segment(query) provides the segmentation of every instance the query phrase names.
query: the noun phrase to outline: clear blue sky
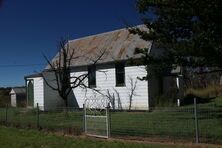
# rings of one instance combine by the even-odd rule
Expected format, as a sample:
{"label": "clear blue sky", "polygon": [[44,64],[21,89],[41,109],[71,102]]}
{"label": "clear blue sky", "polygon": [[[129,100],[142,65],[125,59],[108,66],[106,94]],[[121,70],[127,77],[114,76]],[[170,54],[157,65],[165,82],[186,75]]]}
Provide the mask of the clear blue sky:
{"label": "clear blue sky", "polygon": [[[135,0],[3,0],[5,1],[0,8],[0,83],[0,87],[15,86],[20,86],[25,84],[24,77],[26,75],[32,74],[36,72],[40,72],[44,67],[46,63],[42,55],[42,51],[51,58],[57,53],[57,42],[63,37],[69,37],[69,39],[73,39],[94,34],[105,32],[125,27],[124,20],[131,24],[140,24],[139,14],[135,10]],[[34,64],[41,64],[39,65],[32,65]]]}

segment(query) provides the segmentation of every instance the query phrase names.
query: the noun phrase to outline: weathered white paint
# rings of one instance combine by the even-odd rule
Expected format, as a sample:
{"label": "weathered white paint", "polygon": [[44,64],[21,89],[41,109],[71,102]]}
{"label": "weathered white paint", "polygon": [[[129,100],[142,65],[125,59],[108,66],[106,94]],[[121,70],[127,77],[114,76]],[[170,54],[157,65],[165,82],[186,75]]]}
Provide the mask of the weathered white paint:
{"label": "weathered white paint", "polygon": [[12,107],[16,107],[16,94],[11,94],[11,105]]}
{"label": "weathered white paint", "polygon": [[[37,102],[41,110],[44,110],[44,87],[43,85],[44,81],[42,77],[36,77],[34,78],[30,78],[26,79],[28,80],[32,79],[33,80],[34,96],[34,107],[38,106],[37,105]],[[28,81],[27,80],[27,85],[28,85]]]}
{"label": "weathered white paint", "polygon": [[[116,87],[115,65],[104,65],[106,66],[101,66],[97,67],[96,74],[96,87],[95,89],[99,90],[103,95],[89,89],[86,91],[85,89],[79,88],[79,87],[73,90],[74,94],[76,97],[79,107],[82,107],[84,103],[84,100],[88,98],[106,98],[109,90],[110,95],[115,97],[115,108],[118,109],[128,109],[130,101],[129,102],[129,97],[131,90],[131,83],[130,81],[131,79],[134,85],[136,82],[136,87],[135,94],[133,97],[132,101],[132,105],[131,109],[136,109],[141,110],[148,109],[148,86],[147,81],[141,81],[136,78],[146,76],[146,71],[144,66],[133,66],[125,67],[125,86],[120,87]],[[88,72],[85,70],[83,71],[79,71],[73,72],[72,71],[71,76],[77,76]],[[88,83],[86,79],[84,84],[88,85]]]}
{"label": "weathered white paint", "polygon": [[10,94],[11,98],[11,105],[12,107],[16,107],[16,94],[14,90],[12,89],[9,94]]}
{"label": "weathered white paint", "polygon": [[[144,66],[131,66],[125,67],[125,86],[120,87],[116,87],[115,64],[111,64],[109,65],[97,66],[96,75],[96,89],[100,91],[101,93],[96,92],[90,89],[83,89],[79,87],[73,89],[73,95],[70,99],[76,99],[74,102],[78,103],[75,106],[82,108],[84,103],[85,99],[90,98],[107,98],[108,93],[115,98],[115,109],[128,109],[130,102],[129,96],[131,92],[131,82],[136,85],[135,94],[132,100],[132,105],[131,109],[141,110],[145,110],[149,109],[148,92],[148,81],[141,81],[136,78],[146,76],[146,71]],[[64,102],[58,94],[58,92],[51,89],[44,81],[42,77],[31,78],[34,84],[34,108],[38,102],[41,110],[48,110],[55,109],[60,107],[64,107]],[[53,81],[54,77],[54,74],[48,72],[45,76],[48,81],[51,85],[56,87],[55,81]],[[72,76],[78,76],[88,72],[86,67],[80,70],[78,69],[70,74]],[[88,80],[86,79],[84,84],[88,85]]]}
{"label": "weathered white paint", "polygon": [[34,78],[34,106],[35,108],[37,104],[37,102],[40,107],[44,106],[44,94],[43,87],[44,89],[43,84],[43,80],[40,76],[39,78]]}
{"label": "weathered white paint", "polygon": [[[64,106],[63,100],[59,97],[58,92],[53,90],[45,83],[43,78],[41,77],[36,77],[34,78],[30,78],[26,79],[29,80],[32,79],[34,84],[33,83],[34,89],[34,107],[37,107],[37,103],[38,103],[40,110],[49,110],[58,108]],[[49,81],[50,85],[55,86],[55,81],[51,81],[54,79],[53,74],[54,73],[47,73],[45,77]],[[28,80],[27,82],[28,85]]]}
{"label": "weathered white paint", "polygon": [[[59,108],[64,107],[64,102],[60,96],[59,96],[58,92],[49,87],[46,83],[45,81],[44,83],[44,110],[51,110],[55,109],[54,110]],[[48,72],[44,74],[45,78],[49,84],[51,86],[55,88],[57,88],[57,86],[54,73],[52,72]]]}

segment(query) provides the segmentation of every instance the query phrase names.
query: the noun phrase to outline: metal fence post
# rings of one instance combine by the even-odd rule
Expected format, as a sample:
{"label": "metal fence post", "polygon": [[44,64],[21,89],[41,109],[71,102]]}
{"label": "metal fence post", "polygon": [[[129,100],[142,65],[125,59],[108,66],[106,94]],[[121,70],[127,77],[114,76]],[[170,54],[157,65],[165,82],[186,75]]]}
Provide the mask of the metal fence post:
{"label": "metal fence post", "polygon": [[8,119],[8,104],[6,104],[5,117],[5,122],[7,125]]}
{"label": "metal fence post", "polygon": [[195,129],[196,133],[195,131],[196,137],[196,143],[199,143],[199,128],[198,123],[197,110],[197,102],[195,97],[194,99],[194,109],[195,123]]}
{"label": "metal fence post", "polygon": [[37,127],[39,130],[39,104],[37,102]]}
{"label": "metal fence post", "polygon": [[85,104],[83,104],[83,132],[85,132]]}

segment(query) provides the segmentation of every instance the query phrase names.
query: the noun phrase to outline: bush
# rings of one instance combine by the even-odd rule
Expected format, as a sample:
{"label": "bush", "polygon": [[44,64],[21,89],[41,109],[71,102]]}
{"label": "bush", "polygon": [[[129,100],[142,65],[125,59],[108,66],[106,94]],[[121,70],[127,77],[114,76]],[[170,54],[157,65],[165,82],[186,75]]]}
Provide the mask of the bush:
{"label": "bush", "polygon": [[166,95],[160,95],[162,96],[158,96],[155,101],[155,106],[158,107],[172,107],[178,105],[176,103],[176,99],[172,98],[173,97],[169,97]]}
{"label": "bush", "polygon": [[10,104],[11,100],[10,99],[9,91],[10,93],[10,88],[0,88],[0,107],[4,107],[7,105],[5,104]]}
{"label": "bush", "polygon": [[195,88],[188,88],[185,92],[185,96],[189,95],[193,95],[200,98],[214,98],[222,95],[222,86],[218,85],[212,85],[210,86],[209,86],[205,88],[193,89]]}
{"label": "bush", "polygon": [[216,99],[214,97],[210,98],[203,98],[196,96],[192,94],[189,94],[185,96],[181,101],[181,105],[187,105],[194,104],[194,99],[195,97],[198,104],[208,103],[212,101],[214,99]]}

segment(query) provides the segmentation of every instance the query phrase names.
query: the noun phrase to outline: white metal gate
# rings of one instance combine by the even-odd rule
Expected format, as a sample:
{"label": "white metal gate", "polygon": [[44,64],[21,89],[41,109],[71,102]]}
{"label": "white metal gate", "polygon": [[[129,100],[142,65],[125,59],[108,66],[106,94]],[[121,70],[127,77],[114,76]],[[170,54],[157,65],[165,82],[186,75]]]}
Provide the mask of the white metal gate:
{"label": "white metal gate", "polygon": [[109,103],[107,99],[86,99],[84,105],[84,126],[85,134],[91,136],[99,137],[104,138],[108,138],[110,134],[109,119]]}

